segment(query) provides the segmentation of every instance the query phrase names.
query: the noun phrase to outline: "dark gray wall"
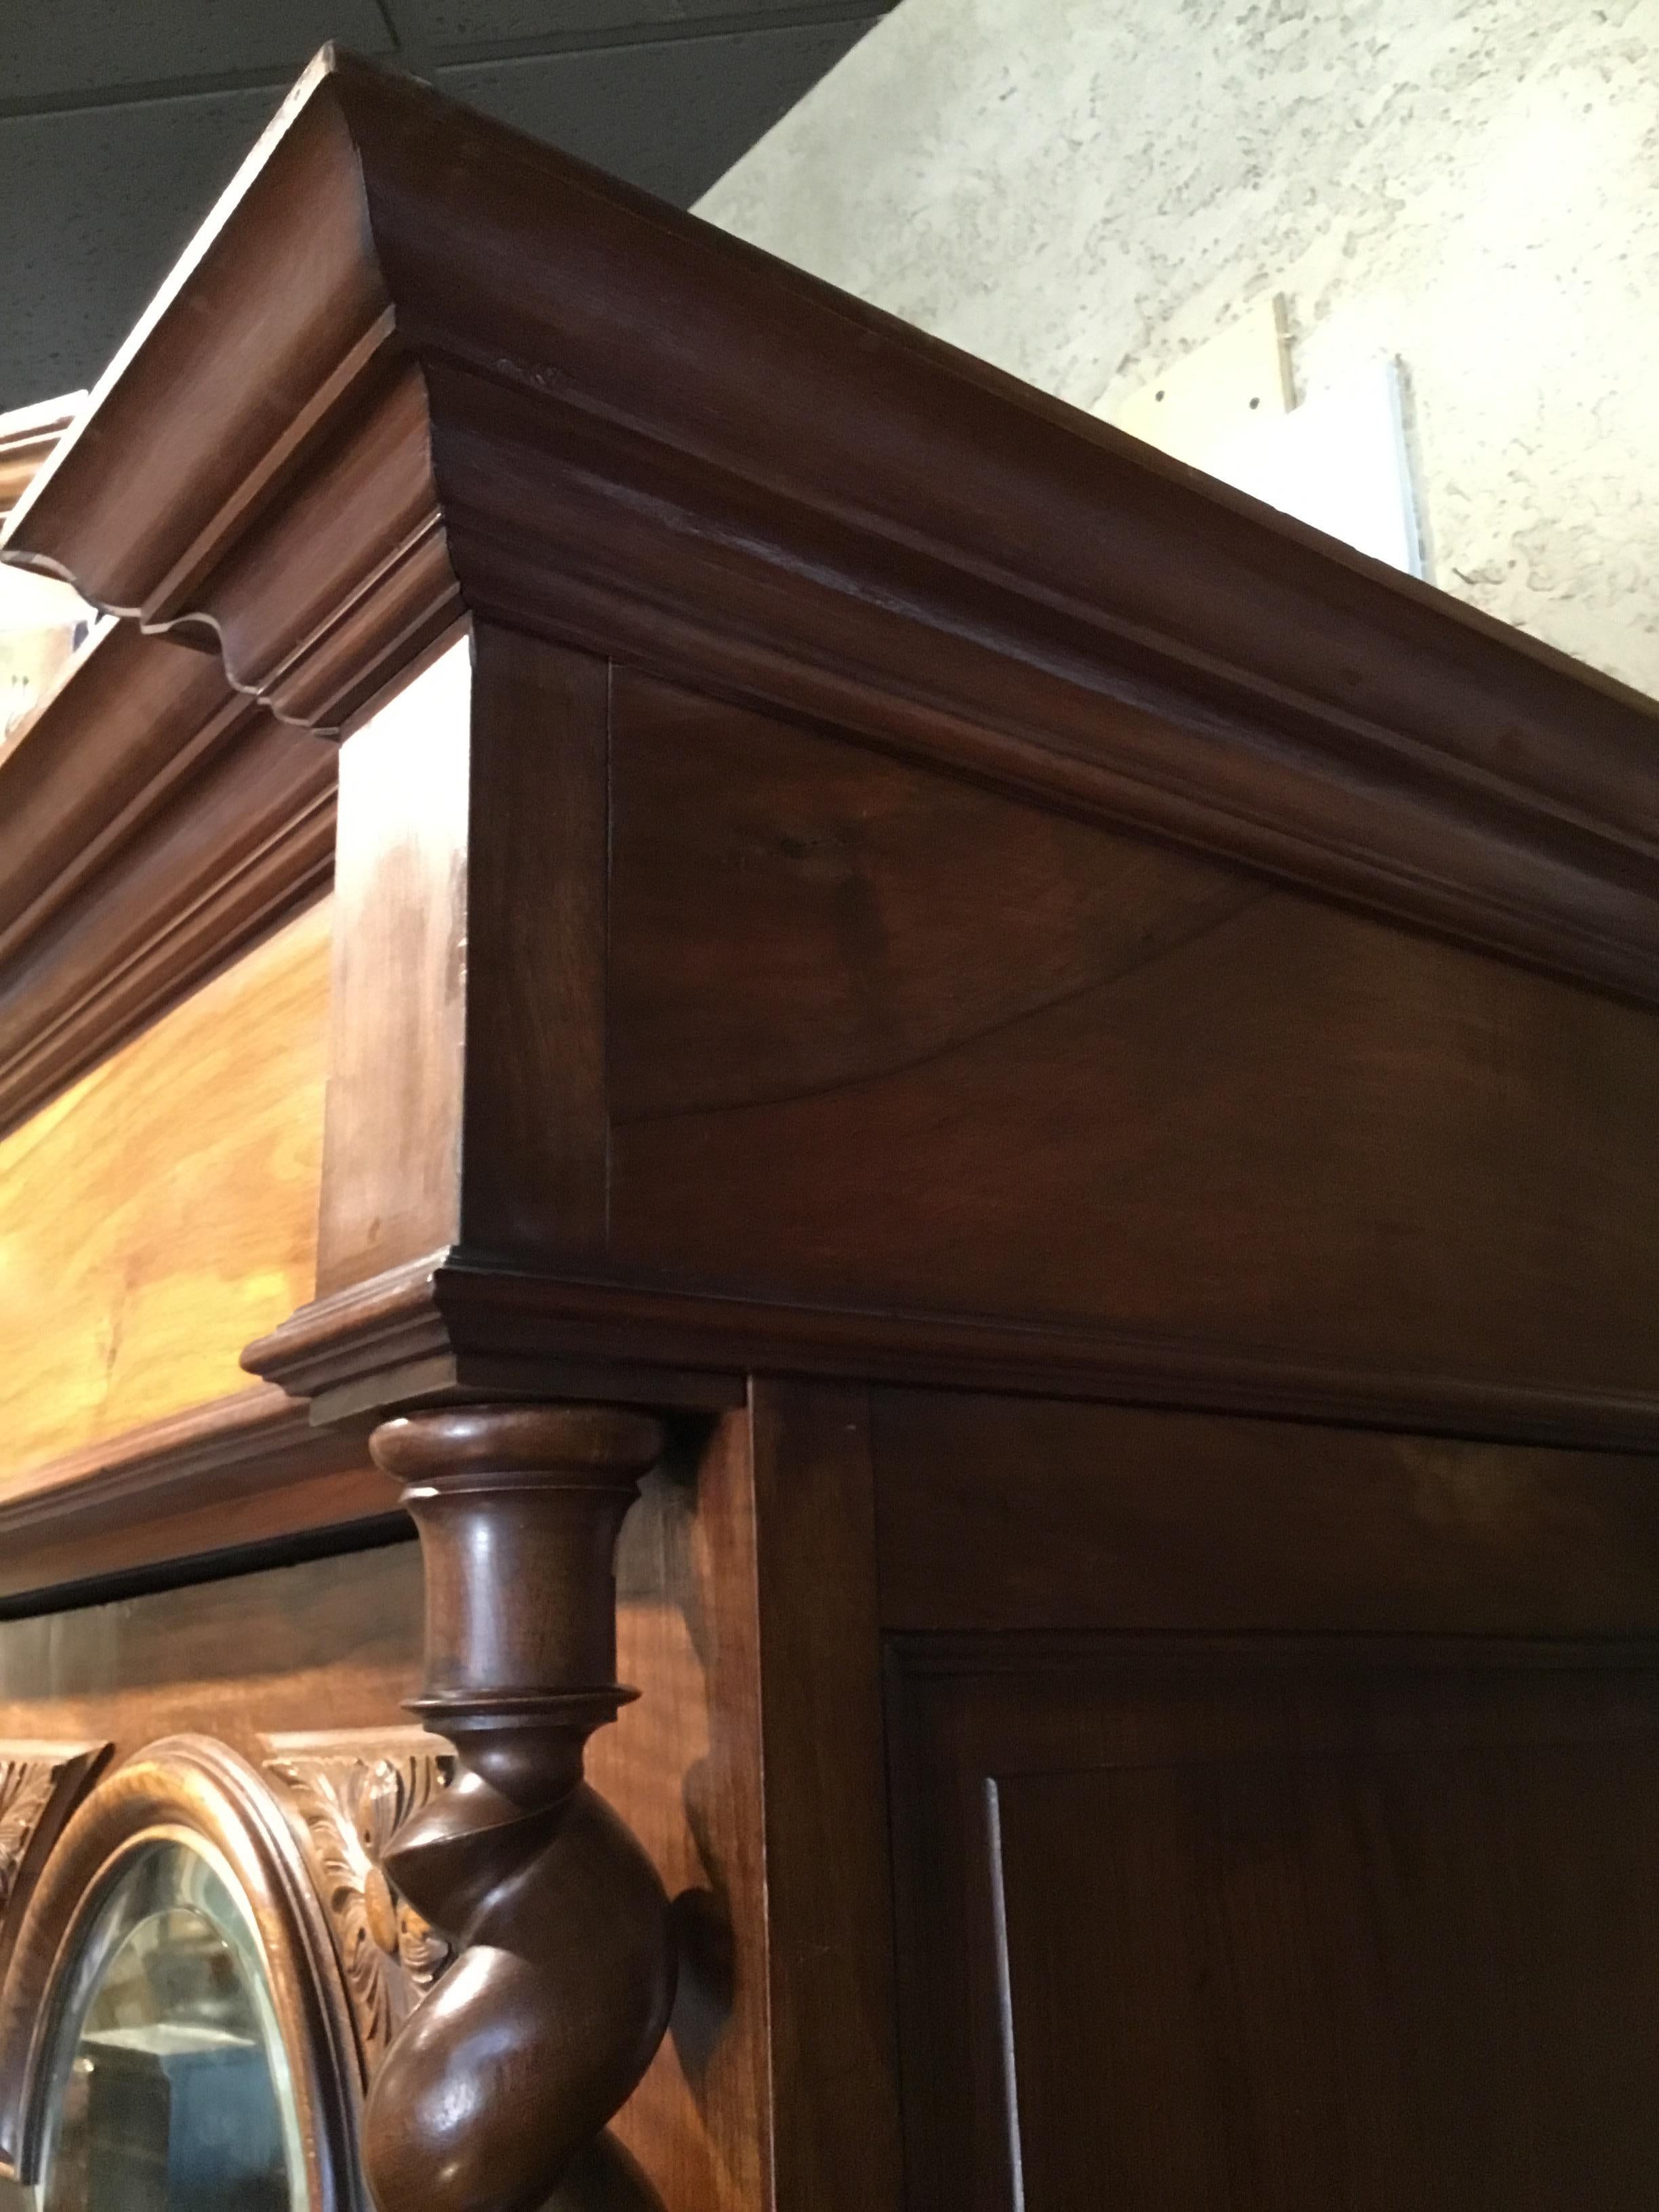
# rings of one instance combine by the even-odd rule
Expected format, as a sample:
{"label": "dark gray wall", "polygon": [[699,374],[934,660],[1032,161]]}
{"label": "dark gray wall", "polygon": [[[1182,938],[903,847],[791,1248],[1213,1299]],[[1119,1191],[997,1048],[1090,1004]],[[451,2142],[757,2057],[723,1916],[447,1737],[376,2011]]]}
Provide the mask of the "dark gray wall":
{"label": "dark gray wall", "polygon": [[890,0],[837,0],[798,6],[783,0],[0,0],[0,410],[92,382],[307,59],[331,37],[428,77],[443,89],[684,205],[696,198],[842,56]]}

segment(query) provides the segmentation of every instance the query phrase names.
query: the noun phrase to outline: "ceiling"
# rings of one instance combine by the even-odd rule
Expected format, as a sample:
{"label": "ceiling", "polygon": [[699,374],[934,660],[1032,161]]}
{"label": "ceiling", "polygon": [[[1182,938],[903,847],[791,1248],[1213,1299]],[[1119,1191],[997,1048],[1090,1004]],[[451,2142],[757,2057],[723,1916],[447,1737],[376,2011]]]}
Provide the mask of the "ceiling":
{"label": "ceiling", "polygon": [[306,61],[331,38],[428,78],[442,89],[683,205],[694,200],[835,64],[890,0],[0,0],[0,410],[92,382]]}

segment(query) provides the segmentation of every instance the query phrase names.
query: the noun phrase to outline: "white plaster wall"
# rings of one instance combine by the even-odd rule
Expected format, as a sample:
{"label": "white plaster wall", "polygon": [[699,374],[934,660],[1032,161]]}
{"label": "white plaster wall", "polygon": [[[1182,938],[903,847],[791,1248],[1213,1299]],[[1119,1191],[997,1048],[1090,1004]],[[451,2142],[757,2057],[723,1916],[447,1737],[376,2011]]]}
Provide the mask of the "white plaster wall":
{"label": "white plaster wall", "polygon": [[1659,0],[906,0],[699,203],[712,220],[1082,406],[1134,387],[1269,290],[1285,295],[1297,377],[1308,396],[1383,352],[1404,360],[1431,580],[1645,690],[1659,694]]}

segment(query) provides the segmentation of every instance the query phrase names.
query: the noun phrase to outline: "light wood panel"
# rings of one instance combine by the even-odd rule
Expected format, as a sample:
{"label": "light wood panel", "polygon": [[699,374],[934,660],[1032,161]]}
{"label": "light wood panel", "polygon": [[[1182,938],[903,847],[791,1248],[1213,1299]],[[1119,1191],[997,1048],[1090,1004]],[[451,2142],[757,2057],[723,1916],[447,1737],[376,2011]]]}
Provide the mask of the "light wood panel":
{"label": "light wood panel", "polygon": [[139,1424],[248,1387],[239,1352],[313,1293],[328,994],[329,905],[307,910],[157,1023],[0,1144],[0,1343],[16,1349],[0,1365],[0,1488],[39,1463]]}

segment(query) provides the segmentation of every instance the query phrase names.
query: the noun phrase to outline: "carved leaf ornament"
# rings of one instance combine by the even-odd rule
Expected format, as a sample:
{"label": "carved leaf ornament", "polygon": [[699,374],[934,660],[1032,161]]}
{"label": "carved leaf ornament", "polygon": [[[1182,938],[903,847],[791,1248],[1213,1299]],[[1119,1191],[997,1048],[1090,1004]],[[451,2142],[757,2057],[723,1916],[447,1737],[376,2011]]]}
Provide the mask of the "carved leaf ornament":
{"label": "carved leaf ornament", "polygon": [[339,1953],[366,2079],[373,2076],[411,2008],[431,1989],[451,1960],[451,1947],[394,1888],[383,1867],[384,1854],[398,1828],[441,1791],[453,1763],[453,1754],[422,1730],[412,1729],[386,1732],[267,1737],[266,1771],[283,1786],[304,1830],[307,1855]]}

